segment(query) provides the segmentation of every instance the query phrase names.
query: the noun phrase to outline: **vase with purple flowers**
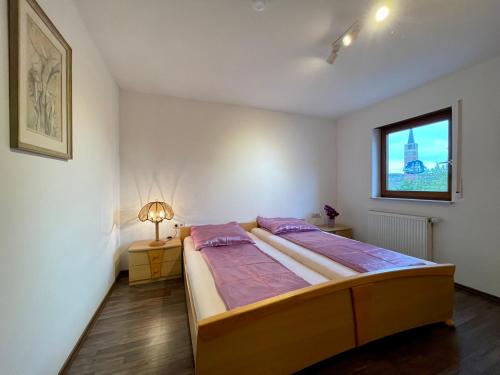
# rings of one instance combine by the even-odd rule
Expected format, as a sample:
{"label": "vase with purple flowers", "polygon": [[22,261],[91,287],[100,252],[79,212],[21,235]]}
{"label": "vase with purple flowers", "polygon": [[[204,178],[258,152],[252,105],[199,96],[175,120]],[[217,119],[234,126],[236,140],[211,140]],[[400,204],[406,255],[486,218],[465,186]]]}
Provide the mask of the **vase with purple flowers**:
{"label": "vase with purple flowers", "polygon": [[339,214],[337,210],[336,210],[332,207],[328,205],[324,205],[324,210],[328,218],[328,225],[333,227],[334,225],[335,227],[335,218],[340,215]]}

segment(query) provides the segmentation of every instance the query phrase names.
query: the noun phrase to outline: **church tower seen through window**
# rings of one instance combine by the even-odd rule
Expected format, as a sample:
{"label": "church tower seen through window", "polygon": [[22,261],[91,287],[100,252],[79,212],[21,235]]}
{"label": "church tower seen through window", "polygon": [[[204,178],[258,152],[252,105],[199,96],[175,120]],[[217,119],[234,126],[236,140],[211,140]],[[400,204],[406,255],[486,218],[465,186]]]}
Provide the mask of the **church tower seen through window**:
{"label": "church tower seen through window", "polygon": [[404,162],[405,168],[408,164],[408,163],[413,161],[418,160],[418,145],[419,144],[415,143],[413,132],[413,129],[410,129],[408,140],[407,144],[405,144],[404,149]]}

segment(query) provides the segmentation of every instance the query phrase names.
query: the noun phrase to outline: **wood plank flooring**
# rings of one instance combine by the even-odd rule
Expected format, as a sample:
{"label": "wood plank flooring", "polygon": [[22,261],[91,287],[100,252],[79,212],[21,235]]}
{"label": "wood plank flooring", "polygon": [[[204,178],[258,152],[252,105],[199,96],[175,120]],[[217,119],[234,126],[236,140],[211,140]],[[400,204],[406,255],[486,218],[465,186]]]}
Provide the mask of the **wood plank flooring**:
{"label": "wood plank flooring", "polygon": [[188,333],[188,324],[183,281],[179,279],[128,287],[128,277],[121,277],[117,282],[94,326],[85,340],[66,374],[194,374],[190,339]]}
{"label": "wood plank flooring", "polygon": [[[127,277],[122,277],[118,281],[95,324],[69,367],[67,374],[194,374],[185,301],[183,280],[175,280],[129,287]],[[500,303],[462,290],[457,290],[455,312],[456,329],[452,329],[440,324],[421,328],[389,337],[339,355],[304,370],[299,374],[398,374],[411,375],[440,374],[444,375],[461,374],[477,374],[500,375]]]}

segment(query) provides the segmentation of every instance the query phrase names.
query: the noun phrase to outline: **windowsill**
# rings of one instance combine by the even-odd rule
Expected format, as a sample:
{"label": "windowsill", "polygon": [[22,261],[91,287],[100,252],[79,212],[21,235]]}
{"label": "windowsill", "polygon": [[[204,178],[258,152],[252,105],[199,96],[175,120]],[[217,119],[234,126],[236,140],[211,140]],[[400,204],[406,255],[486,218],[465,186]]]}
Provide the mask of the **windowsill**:
{"label": "windowsill", "polygon": [[373,196],[369,199],[388,201],[408,202],[413,203],[421,203],[434,204],[449,205],[454,203],[454,201],[434,200],[422,199],[400,198],[381,197],[379,196]]}

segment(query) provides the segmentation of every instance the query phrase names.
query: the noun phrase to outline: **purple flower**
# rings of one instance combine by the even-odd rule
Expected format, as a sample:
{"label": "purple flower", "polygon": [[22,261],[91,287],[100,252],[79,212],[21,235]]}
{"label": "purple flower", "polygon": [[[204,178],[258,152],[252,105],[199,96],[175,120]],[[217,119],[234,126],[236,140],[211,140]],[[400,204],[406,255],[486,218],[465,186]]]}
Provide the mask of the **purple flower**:
{"label": "purple flower", "polygon": [[335,217],[339,216],[339,213],[332,207],[328,205],[325,205],[324,208],[326,215],[331,219],[335,219]]}

